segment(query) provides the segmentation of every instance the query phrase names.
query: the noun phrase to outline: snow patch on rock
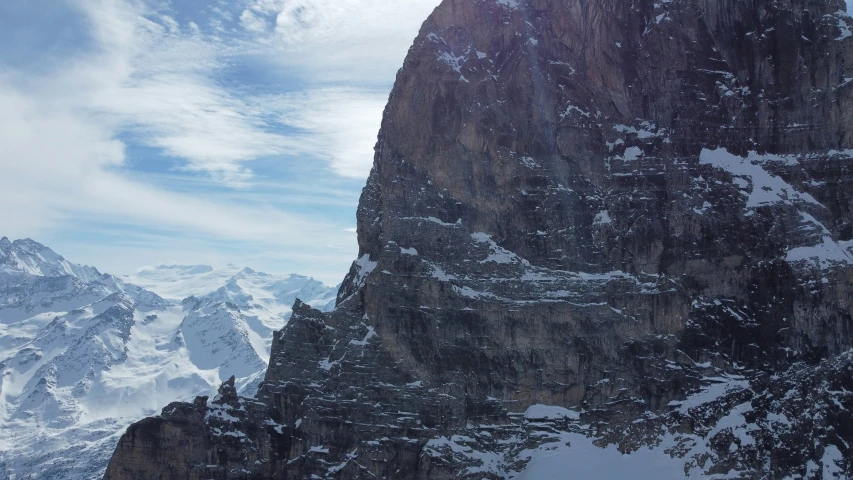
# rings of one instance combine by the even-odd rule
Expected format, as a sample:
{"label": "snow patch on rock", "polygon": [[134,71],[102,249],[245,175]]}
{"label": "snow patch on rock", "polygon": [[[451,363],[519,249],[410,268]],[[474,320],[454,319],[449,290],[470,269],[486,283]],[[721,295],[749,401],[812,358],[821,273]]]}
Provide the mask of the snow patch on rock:
{"label": "snow patch on rock", "polygon": [[724,148],[711,149],[703,148],[700,154],[700,164],[710,165],[727,172],[733,176],[750,182],[742,188],[749,191],[749,197],[746,203],[748,209],[780,203],[791,204],[798,202],[820,205],[812,196],[807,193],[799,191],[779,177],[771,174],[764,169],[758,162],[754,163],[748,159],[730,153]]}

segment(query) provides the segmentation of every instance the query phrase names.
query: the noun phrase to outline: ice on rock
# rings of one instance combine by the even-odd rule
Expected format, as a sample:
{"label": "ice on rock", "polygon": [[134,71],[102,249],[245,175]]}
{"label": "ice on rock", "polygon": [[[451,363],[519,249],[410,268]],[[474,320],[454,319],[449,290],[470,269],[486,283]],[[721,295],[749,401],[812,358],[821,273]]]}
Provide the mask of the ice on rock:
{"label": "ice on rock", "polygon": [[578,420],[581,416],[578,412],[563,407],[537,404],[529,406],[524,414],[524,418],[531,421],[540,420],[558,420],[563,419]]}
{"label": "ice on rock", "polygon": [[743,187],[749,190],[749,197],[746,203],[746,208],[752,208],[779,203],[790,203],[801,202],[821,206],[810,194],[799,191],[779,177],[769,173],[757,162],[750,161],[750,159],[731,154],[724,148],[711,149],[703,148],[700,155],[700,163],[709,165],[724,170],[736,178],[739,177],[748,179],[750,187]]}

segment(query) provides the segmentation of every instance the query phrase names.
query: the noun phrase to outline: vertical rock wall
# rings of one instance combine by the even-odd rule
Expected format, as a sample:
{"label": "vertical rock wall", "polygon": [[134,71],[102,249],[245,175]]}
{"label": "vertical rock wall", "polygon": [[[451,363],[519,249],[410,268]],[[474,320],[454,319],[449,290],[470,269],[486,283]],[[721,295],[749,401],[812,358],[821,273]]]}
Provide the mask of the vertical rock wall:
{"label": "vertical rock wall", "polygon": [[[226,408],[201,400],[185,415],[141,422],[123,437],[105,478],[152,478],[157,468],[174,478],[451,478],[513,471],[513,453],[502,446],[524,437],[517,417],[534,403],[572,407],[616,425],[670,409],[712,375],[736,375],[756,381],[810,364],[847,379],[847,363],[832,359],[851,348],[851,285],[853,269],[850,183],[853,164],[853,24],[842,1],[633,0],[445,0],[425,22],[399,73],[384,114],[373,167],[358,208],[359,255],[339,293],[337,311],[327,315],[297,304],[290,324],[276,337],[267,378],[256,399],[232,399],[226,426],[211,423],[209,412]],[[503,470],[472,467],[460,460],[437,462],[428,453],[436,438],[447,438],[474,425],[488,425],[491,440],[477,437],[478,448],[503,452]],[[803,448],[778,475],[802,470],[817,451]],[[813,428],[832,427],[850,419],[848,412]],[[138,466],[149,450],[158,461],[143,470]],[[713,465],[741,461],[723,451]],[[684,429],[689,422],[666,416]]]}

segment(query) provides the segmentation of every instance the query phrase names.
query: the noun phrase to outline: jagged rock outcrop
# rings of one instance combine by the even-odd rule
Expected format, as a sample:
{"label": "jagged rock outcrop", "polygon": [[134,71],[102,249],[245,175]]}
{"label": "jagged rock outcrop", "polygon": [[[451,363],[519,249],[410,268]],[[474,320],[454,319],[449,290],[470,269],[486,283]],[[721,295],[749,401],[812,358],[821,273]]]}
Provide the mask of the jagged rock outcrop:
{"label": "jagged rock outcrop", "polygon": [[[424,24],[400,72],[385,111],[374,164],[358,208],[359,257],[340,289],[337,310],[326,315],[298,303],[288,326],[275,337],[269,371],[255,399],[238,399],[234,409],[246,414],[225,427],[203,418],[204,400],[139,424],[124,435],[105,478],[413,478],[506,478],[525,471],[538,444],[590,436],[628,452],[651,445],[683,460],[685,473],[738,473],[743,478],[802,476],[823,465],[823,476],[850,474],[850,398],[812,392],[817,378],[836,386],[851,384],[848,350],[852,347],[853,218],[850,185],[853,180],[853,24],[841,0],[735,1],[445,0]],[[810,422],[788,420],[790,431],[757,422],[784,409],[789,420],[802,405],[826,405]],[[543,423],[528,408],[539,403],[583,411]],[[152,458],[144,473],[135,466]],[[768,406],[780,394],[788,400]]]}

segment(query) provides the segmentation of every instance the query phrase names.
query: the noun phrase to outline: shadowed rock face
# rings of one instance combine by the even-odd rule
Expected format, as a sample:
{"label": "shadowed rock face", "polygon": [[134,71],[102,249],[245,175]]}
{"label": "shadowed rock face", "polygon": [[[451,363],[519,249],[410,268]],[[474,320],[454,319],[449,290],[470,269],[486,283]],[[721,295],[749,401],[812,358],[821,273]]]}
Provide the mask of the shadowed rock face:
{"label": "shadowed rock face", "polygon": [[[610,422],[601,434],[646,412],[661,412],[699,387],[703,377],[738,373],[754,381],[755,407],[768,409],[758,390],[777,391],[787,371],[795,385],[806,384],[811,374],[850,383],[849,361],[832,360],[851,347],[852,216],[850,188],[853,181],[853,43],[843,1],[710,1],[445,0],[425,22],[397,78],[381,125],[374,166],[357,209],[360,253],[339,293],[337,311],[325,315],[297,302],[290,325],[276,335],[269,371],[256,399],[232,399],[231,409],[246,415],[216,427],[205,415],[212,407],[201,400],[183,416],[170,414],[135,425],[122,439],[105,478],[151,478],[137,467],[140,458],[174,478],[306,478],[310,477],[491,478],[523,468],[523,462],[501,437],[528,438],[516,415],[536,403],[583,408],[591,421]],[[428,442],[479,426],[488,425],[491,440],[472,439],[482,451],[500,452],[504,463],[493,472],[454,458],[436,461]],[[720,450],[704,471],[731,466],[760,472],[776,446],[769,440],[755,447],[754,458]],[[833,445],[849,457],[848,446],[816,431],[852,421],[846,409],[819,425],[802,426],[787,441]],[[800,472],[823,450],[792,446],[770,478]],[[694,425],[670,412],[663,423],[692,434]],[[661,425],[622,440],[628,452]],[[719,419],[737,398],[720,400],[718,415],[701,417]],[[163,435],[166,427],[180,430],[180,435]]]}
{"label": "shadowed rock face", "polygon": [[[837,353],[849,345],[850,321],[847,268],[825,271],[784,261],[793,249],[850,239],[849,158],[851,98],[843,67],[851,42],[838,40],[837,2],[796,2],[785,7],[769,2],[674,2],[657,7],[645,2],[525,2],[510,8],[491,2],[445,2],[426,22],[401,71],[387,108],[377,148],[377,161],[362,198],[358,215],[360,252],[379,264],[363,287],[364,308],[396,355],[425,377],[447,383],[451,365],[491,372],[464,374],[467,389],[477,395],[519,400],[522,407],[533,401],[576,404],[588,398],[588,386],[612,374],[640,381],[625,387],[654,407],[673,393],[670,384],[658,390],[636,371],[636,356],[625,348],[634,342],[681,363],[676,348],[697,362],[725,359],[763,368],[789,361],[791,352]],[[813,291],[808,281],[825,285]]]}

